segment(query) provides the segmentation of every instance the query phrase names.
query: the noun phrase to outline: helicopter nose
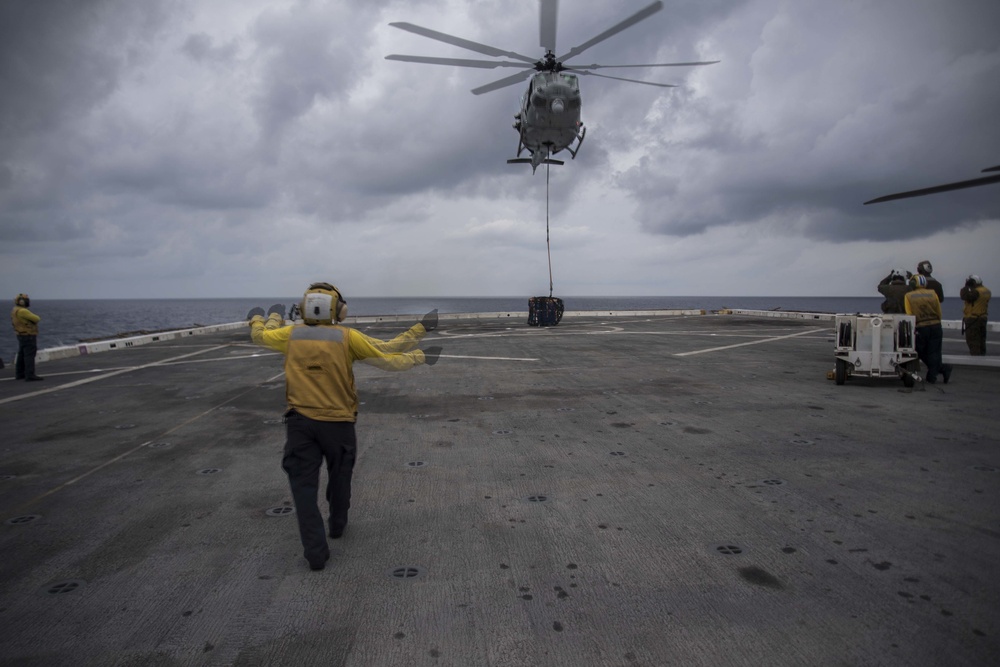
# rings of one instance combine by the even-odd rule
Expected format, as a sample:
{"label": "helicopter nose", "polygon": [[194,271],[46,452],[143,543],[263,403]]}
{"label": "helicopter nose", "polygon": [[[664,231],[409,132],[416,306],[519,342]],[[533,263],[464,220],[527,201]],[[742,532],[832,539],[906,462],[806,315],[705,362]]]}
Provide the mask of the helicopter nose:
{"label": "helicopter nose", "polygon": [[551,111],[558,114],[563,113],[565,108],[565,105],[563,100],[559,98],[552,100],[551,107]]}

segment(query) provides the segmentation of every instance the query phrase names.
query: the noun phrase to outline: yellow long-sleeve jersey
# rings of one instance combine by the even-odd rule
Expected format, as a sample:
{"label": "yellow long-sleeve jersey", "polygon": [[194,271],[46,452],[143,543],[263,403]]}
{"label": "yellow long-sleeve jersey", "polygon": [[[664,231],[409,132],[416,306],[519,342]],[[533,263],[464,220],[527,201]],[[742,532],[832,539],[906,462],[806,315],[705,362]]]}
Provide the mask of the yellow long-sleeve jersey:
{"label": "yellow long-sleeve jersey", "polygon": [[17,335],[38,335],[38,323],[41,318],[26,308],[19,306],[15,306],[12,310],[11,314],[12,324]]}
{"label": "yellow long-sleeve jersey", "polygon": [[339,325],[300,325],[282,326],[280,322],[272,318],[265,323],[260,321],[251,323],[251,337],[254,342],[285,354],[286,394],[288,407],[307,417],[321,421],[356,421],[358,402],[353,370],[354,361],[364,361],[384,370],[403,371],[424,363],[424,353],[415,347],[426,333],[423,325],[418,323],[402,334],[388,341],[373,338],[351,328]]}

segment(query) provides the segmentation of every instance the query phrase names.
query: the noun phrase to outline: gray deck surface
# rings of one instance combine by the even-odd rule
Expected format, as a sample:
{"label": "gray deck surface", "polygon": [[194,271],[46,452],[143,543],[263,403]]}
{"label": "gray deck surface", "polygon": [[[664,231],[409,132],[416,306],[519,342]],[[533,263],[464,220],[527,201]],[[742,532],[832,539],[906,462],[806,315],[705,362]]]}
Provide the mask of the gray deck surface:
{"label": "gray deck surface", "polygon": [[[908,392],[899,381],[855,379],[840,387],[825,377],[833,365],[831,324],[706,315],[685,317],[569,318],[550,330],[515,322],[448,322],[424,341],[446,347],[439,364],[396,374],[356,365],[362,404],[351,522],[324,572],[311,572],[302,556],[293,514],[269,516],[267,511],[292,505],[279,457],[284,441],[282,357],[250,345],[247,331],[233,331],[40,364],[43,383],[14,382],[9,366],[0,378],[0,663],[15,665],[650,665],[996,665],[1000,653],[1000,370],[957,367],[951,383]],[[389,338],[405,325],[358,327]],[[950,332],[944,352],[964,354],[964,344]]]}

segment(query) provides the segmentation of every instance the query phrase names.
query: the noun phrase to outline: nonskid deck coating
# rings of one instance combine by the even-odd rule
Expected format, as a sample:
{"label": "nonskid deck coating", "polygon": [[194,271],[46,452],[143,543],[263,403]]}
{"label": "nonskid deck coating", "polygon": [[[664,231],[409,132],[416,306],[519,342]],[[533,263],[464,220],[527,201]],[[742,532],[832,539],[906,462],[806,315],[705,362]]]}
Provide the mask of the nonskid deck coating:
{"label": "nonskid deck coating", "polygon": [[[356,365],[362,403],[351,523],[325,571],[311,573],[303,559],[281,465],[283,391],[280,356],[250,345],[245,329],[44,363],[42,384],[0,380],[0,416],[5,434],[0,459],[1,559],[0,662],[16,664],[320,664],[343,665],[995,664],[999,652],[1000,460],[996,413],[1000,374],[993,369],[957,368],[950,384],[909,392],[898,381],[857,379],[839,387],[825,377],[833,364],[830,323],[713,316],[574,318],[548,330],[511,323],[446,321],[424,343],[445,346],[438,365],[392,374]],[[393,323],[358,327],[387,338],[406,325]],[[949,333],[944,352],[961,355],[965,343]]]}

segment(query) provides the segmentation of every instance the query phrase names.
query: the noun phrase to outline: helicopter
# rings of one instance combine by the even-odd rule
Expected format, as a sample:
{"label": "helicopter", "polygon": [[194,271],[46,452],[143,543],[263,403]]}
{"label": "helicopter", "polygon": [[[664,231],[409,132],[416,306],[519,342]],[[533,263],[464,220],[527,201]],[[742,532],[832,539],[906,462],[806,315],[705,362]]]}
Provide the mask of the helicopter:
{"label": "helicopter", "polygon": [[[864,205],[920,196],[973,187],[996,183],[1000,183],[1000,174],[997,174],[983,177],[913,190],[884,196],[864,202]],[[992,172],[1000,172],[1000,165],[983,169],[981,173]]]}
{"label": "helicopter", "polygon": [[[392,27],[493,57],[510,60],[480,60],[403,55],[387,55],[386,60],[476,68],[517,68],[526,70],[470,90],[473,94],[479,95],[529,80],[528,87],[522,97],[513,125],[519,136],[517,155],[506,162],[531,164],[533,174],[540,164],[563,165],[564,161],[550,157],[565,149],[575,159],[586,135],[586,129],[580,119],[582,103],[578,75],[588,75],[665,88],[677,86],[599,74],[592,70],[613,68],[700,66],[714,64],[720,61],[710,61],[624,65],[574,65],[565,63],[593,46],[644,20],[662,9],[663,3],[658,0],[585,42],[574,47],[561,56],[556,56],[556,32],[558,0],[540,0],[540,46],[546,51],[541,60],[403,22],[389,23]],[[525,150],[531,157],[520,157]]]}

